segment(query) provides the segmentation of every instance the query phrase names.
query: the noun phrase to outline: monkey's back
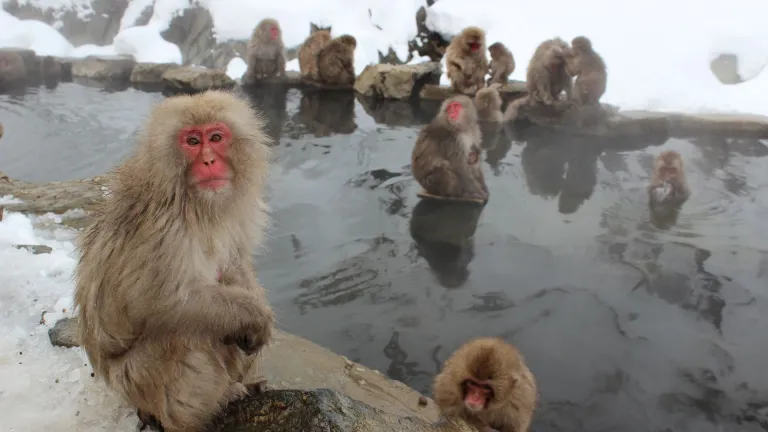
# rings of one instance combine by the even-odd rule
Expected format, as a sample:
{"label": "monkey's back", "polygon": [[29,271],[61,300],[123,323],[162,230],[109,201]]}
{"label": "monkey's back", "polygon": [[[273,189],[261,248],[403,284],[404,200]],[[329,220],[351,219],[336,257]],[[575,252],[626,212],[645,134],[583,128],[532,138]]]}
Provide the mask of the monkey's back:
{"label": "monkey's back", "polygon": [[320,49],[332,39],[329,32],[325,30],[318,30],[310,35],[300,47],[298,55],[300,72],[312,78],[317,78],[317,55]]}
{"label": "monkey's back", "polygon": [[335,85],[349,85],[354,84],[355,79],[354,68],[354,48],[338,40],[335,39],[330,41],[321,48],[317,55],[318,71],[319,78],[326,84]]}

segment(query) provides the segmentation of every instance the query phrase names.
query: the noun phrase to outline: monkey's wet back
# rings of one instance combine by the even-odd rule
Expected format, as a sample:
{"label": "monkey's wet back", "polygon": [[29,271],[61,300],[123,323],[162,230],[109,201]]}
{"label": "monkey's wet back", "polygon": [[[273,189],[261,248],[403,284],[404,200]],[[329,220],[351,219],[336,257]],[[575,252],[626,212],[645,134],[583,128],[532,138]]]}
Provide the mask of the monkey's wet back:
{"label": "monkey's wet back", "polygon": [[[258,106],[264,107],[273,137],[279,141],[268,195],[274,221],[265,251],[254,258],[261,283],[268,289],[280,326],[429,394],[433,375],[450,353],[473,336],[500,336],[519,347],[538,382],[541,400],[532,429],[538,431],[768,431],[768,416],[764,408],[768,386],[762,366],[768,357],[764,336],[768,331],[768,235],[763,222],[768,216],[768,152],[763,142],[707,138],[692,142],[671,140],[662,146],[627,152],[592,152],[583,138],[534,133],[514,141],[503,135],[481,157],[491,199],[484,207],[439,205],[416,197],[420,189],[409,173],[410,153],[424,113],[397,105],[364,106],[351,95],[272,90],[250,95]],[[0,95],[0,117],[6,130],[0,145],[0,170],[12,177],[39,182],[81,178],[104,173],[132,149],[131,136],[152,104],[163,96],[133,91],[110,93],[65,83],[56,89],[14,99]],[[649,221],[646,189],[655,155],[670,148],[683,155],[692,192],[675,225],[664,231]]]}

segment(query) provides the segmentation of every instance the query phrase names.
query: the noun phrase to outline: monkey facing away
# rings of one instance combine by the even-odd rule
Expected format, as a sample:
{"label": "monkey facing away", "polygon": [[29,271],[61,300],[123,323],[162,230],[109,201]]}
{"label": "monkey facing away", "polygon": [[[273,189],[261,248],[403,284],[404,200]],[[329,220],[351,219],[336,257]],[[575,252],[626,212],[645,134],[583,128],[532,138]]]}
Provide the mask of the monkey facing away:
{"label": "monkey facing away", "polygon": [[75,271],[75,304],[80,313],[78,336],[98,377],[135,407],[141,420],[170,432],[199,431],[222,406],[259,388],[242,384],[244,376],[256,354],[270,341],[274,316],[251,263],[251,254],[260,241],[267,218],[262,193],[266,178],[269,137],[263,132],[265,122],[247,103],[226,92],[210,91],[196,95],[167,98],[154,108],[140,136],[136,151],[110,175],[110,195],[104,200],[78,244],[81,256]]}
{"label": "monkey facing away", "polygon": [[479,159],[479,147],[481,143],[481,133],[478,123],[476,110],[471,99],[463,94],[444,100],[435,119],[421,130],[412,153],[412,171],[415,178],[428,194],[439,197],[477,200],[483,202],[487,201],[489,194],[484,179]]}
{"label": "monkey facing away", "polygon": [[555,38],[543,42],[538,46],[531,59],[527,71],[527,79],[526,83],[531,102],[547,105],[553,105],[559,98],[561,92],[565,91],[569,100],[571,98],[572,86],[572,77],[565,68],[566,57],[570,55],[570,48],[566,42],[559,38]]}
{"label": "monkey facing away", "polygon": [[303,77],[312,81],[316,81],[319,79],[318,72],[318,53],[331,39],[330,31],[326,30],[316,29],[313,25],[313,30],[310,35],[303,43],[299,49],[298,54],[300,72]]}
{"label": "monkey facing away", "polygon": [[491,58],[489,66],[489,74],[491,75],[487,83],[489,86],[496,83],[501,84],[507,84],[509,75],[513,73],[516,65],[512,54],[502,42],[496,42],[488,47]]}
{"label": "monkey facing away", "polygon": [[247,69],[243,81],[247,84],[251,84],[261,78],[268,78],[285,75],[285,67],[286,61],[282,36],[282,31],[278,22],[275,19],[267,18],[261,21],[254,29],[248,45],[248,56]]}
{"label": "monkey facing away", "polygon": [[502,84],[492,84],[491,86],[480,89],[476,94],[474,100],[478,115],[478,122],[481,132],[481,148],[486,149],[490,149],[495,147],[502,129],[502,125],[503,115],[501,110],[502,104],[502,100],[497,88]]}
{"label": "monkey facing away", "polygon": [[528,432],[537,402],[537,385],[533,375],[526,365],[522,354],[513,346],[498,338],[477,338],[463,345],[446,360],[440,373],[435,377],[433,392],[434,400],[442,415],[448,418],[461,418],[482,431],[486,428],[492,428],[500,432]]}
{"label": "monkey facing away", "polygon": [[485,86],[485,76],[489,67],[486,55],[485,32],[479,27],[470,26],[466,28],[450,42],[445,55],[446,60],[447,76],[451,82],[452,89],[458,93],[473,94]]}
{"label": "monkey facing away", "polygon": [[663,152],[656,157],[654,164],[654,169],[648,189],[649,197],[651,208],[664,205],[679,205],[685,202],[690,196],[691,192],[686,180],[683,164],[683,160],[681,156],[678,152],[669,150]]}
{"label": "monkey facing away", "polygon": [[350,35],[342,35],[327,42],[320,50],[317,55],[318,76],[323,84],[343,86],[352,86],[356,78],[354,67],[354,52],[356,48],[356,39]]}
{"label": "monkey facing away", "polygon": [[571,55],[566,56],[566,69],[569,74],[576,77],[574,84],[572,96],[573,100],[581,105],[599,105],[599,100],[606,90],[607,78],[607,71],[606,66],[601,56],[593,49],[591,41],[587,37],[579,36],[573,39],[571,43]]}

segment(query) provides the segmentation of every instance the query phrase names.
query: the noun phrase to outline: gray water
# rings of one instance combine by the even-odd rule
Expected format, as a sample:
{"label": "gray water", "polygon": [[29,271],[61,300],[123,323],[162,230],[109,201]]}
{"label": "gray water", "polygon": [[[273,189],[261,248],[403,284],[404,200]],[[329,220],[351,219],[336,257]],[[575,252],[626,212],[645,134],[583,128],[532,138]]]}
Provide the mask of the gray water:
{"label": "gray water", "polygon": [[[521,348],[539,383],[541,402],[534,425],[534,431],[637,431],[680,432],[768,431],[768,250],[768,147],[759,141],[711,139],[669,140],[662,146],[622,152],[596,150],[592,140],[530,131],[514,140],[503,139],[482,157],[491,198],[485,208],[441,206],[417,200],[418,186],[409,174],[410,152],[420,124],[432,113],[403,104],[363,105],[347,94],[271,90],[251,96],[266,111],[279,144],[269,192],[274,221],[265,251],[255,259],[261,280],[268,289],[281,326],[429,394],[431,380],[445,358],[464,341],[479,335],[498,335]],[[103,173],[133,149],[131,138],[151,105],[163,96],[131,90],[115,93],[65,83],[57,88],[16,97],[0,96],[0,119],[7,133],[0,141],[0,169],[11,176],[37,182],[80,178]],[[693,192],[674,227],[659,230],[649,221],[644,188],[649,179],[653,156],[663,149],[675,149],[683,155]]]}

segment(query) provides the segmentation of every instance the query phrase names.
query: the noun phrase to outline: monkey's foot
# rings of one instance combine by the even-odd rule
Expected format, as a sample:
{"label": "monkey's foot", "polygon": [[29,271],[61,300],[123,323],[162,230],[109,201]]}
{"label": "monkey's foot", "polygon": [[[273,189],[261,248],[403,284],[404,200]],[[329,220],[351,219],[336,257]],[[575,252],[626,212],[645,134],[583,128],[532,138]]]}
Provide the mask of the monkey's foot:
{"label": "monkey's foot", "polygon": [[247,389],[249,394],[252,395],[260,394],[266,392],[269,388],[267,384],[268,380],[264,377],[259,377],[256,381],[251,383],[245,384],[246,389]]}
{"label": "monkey's foot", "polygon": [[139,431],[147,430],[147,428],[153,429],[158,432],[164,432],[164,428],[154,415],[145,412],[137,408],[137,415],[139,419]]}

